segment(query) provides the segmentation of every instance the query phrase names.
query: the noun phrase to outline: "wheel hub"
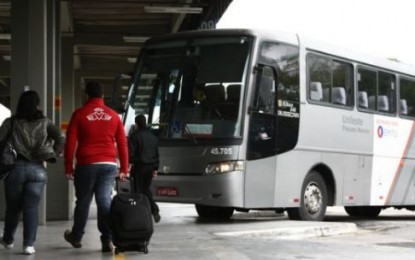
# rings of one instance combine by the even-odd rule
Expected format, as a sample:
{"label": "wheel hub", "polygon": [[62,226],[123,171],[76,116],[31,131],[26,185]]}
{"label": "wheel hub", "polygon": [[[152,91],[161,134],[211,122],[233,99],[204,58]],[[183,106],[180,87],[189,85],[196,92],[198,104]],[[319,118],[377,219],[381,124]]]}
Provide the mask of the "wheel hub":
{"label": "wheel hub", "polygon": [[316,183],[310,183],[307,187],[304,194],[304,204],[306,208],[309,213],[313,214],[319,211],[322,205],[322,196],[320,188],[318,187]]}

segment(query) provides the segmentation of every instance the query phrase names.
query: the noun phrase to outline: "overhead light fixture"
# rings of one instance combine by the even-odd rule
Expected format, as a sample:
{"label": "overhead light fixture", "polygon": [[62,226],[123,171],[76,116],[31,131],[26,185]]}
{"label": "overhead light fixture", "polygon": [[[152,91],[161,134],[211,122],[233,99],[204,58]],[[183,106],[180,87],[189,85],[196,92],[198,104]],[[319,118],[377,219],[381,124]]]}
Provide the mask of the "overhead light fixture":
{"label": "overhead light fixture", "polygon": [[127,57],[127,62],[130,63],[136,63],[137,59],[138,58],[132,57]]}
{"label": "overhead light fixture", "polygon": [[158,6],[145,6],[144,9],[145,12],[150,13],[177,13],[194,14],[198,14],[202,13],[203,9],[204,8],[198,7],[176,7]]}
{"label": "overhead light fixture", "polygon": [[0,40],[11,40],[11,34],[3,33],[1,33],[0,36]]}
{"label": "overhead light fixture", "polygon": [[133,36],[123,36],[123,40],[126,42],[133,43],[142,43],[146,41],[149,37]]}

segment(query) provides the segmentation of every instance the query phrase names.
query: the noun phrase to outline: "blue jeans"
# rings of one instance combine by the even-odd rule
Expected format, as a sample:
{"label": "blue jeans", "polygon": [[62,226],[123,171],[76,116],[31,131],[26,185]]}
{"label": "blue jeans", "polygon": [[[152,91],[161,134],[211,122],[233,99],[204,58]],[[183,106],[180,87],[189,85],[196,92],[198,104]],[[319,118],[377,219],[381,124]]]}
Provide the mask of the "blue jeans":
{"label": "blue jeans", "polygon": [[76,203],[74,215],[74,224],[72,228],[72,233],[76,241],[81,241],[84,234],[89,214],[90,205],[94,195],[97,206],[98,214],[98,229],[101,233],[101,239],[104,241],[113,239],[109,225],[109,217],[110,211],[112,190],[117,173],[117,169],[115,165],[107,164],[89,164],[76,166],[74,174],[74,183],[75,187]]}
{"label": "blue jeans", "polygon": [[47,181],[47,173],[42,163],[38,163],[18,160],[9,175],[4,182],[6,201],[6,206],[5,223],[3,237],[4,242],[10,244],[14,242],[14,237],[20,218],[21,212],[23,212],[23,246],[33,246],[36,239],[38,224],[38,207],[44,187]]}

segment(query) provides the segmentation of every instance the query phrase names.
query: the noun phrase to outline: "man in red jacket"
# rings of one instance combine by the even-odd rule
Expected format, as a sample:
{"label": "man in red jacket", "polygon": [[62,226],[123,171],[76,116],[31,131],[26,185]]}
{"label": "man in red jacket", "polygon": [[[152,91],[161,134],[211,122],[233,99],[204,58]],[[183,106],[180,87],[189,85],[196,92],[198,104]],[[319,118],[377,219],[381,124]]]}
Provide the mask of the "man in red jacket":
{"label": "man in red jacket", "polygon": [[[119,175],[121,179],[128,177],[128,149],[127,140],[123,125],[118,114],[108,107],[104,105],[102,86],[97,82],[93,81],[86,84],[86,93],[89,99],[84,106],[74,111],[71,118],[67,131],[65,150],[65,169],[66,177],[70,180],[74,180],[76,200],[76,204],[74,212],[74,223],[71,230],[66,230],[64,234],[65,240],[70,243],[73,247],[78,248],[82,247],[81,241],[84,234],[89,212],[90,205],[94,195],[96,201],[98,213],[98,228],[101,234],[102,252],[111,252],[113,249],[111,231],[109,225],[109,219],[112,189],[117,172],[117,150],[120,161],[120,166]],[[76,166],[74,171],[74,155],[76,158]]]}

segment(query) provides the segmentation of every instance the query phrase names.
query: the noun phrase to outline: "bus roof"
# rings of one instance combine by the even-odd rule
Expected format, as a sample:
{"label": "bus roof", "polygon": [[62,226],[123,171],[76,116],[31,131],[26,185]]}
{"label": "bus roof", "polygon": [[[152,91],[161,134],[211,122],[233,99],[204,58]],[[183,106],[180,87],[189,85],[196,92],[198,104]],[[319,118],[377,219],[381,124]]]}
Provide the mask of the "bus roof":
{"label": "bus roof", "polygon": [[250,36],[265,40],[279,41],[302,47],[302,48],[338,57],[339,58],[357,62],[368,65],[409,75],[415,76],[415,66],[408,65],[397,61],[393,61],[386,58],[382,58],[346,48],[348,47],[339,46],[322,42],[303,35],[300,35],[296,33],[280,31],[259,30],[249,29],[219,29],[197,30],[181,32],[159,36],[155,36],[146,41],[145,45],[149,45],[166,40],[176,40],[186,38],[194,38],[210,36],[216,37],[225,36]]}
{"label": "bus roof", "polygon": [[379,68],[397,72],[413,76],[415,76],[415,66],[388,59],[379,57],[358,51],[349,49],[345,47],[321,42],[306,36],[299,36],[300,41],[300,45],[305,49],[338,57],[344,59],[353,61],[358,62],[365,65],[373,66]]}

